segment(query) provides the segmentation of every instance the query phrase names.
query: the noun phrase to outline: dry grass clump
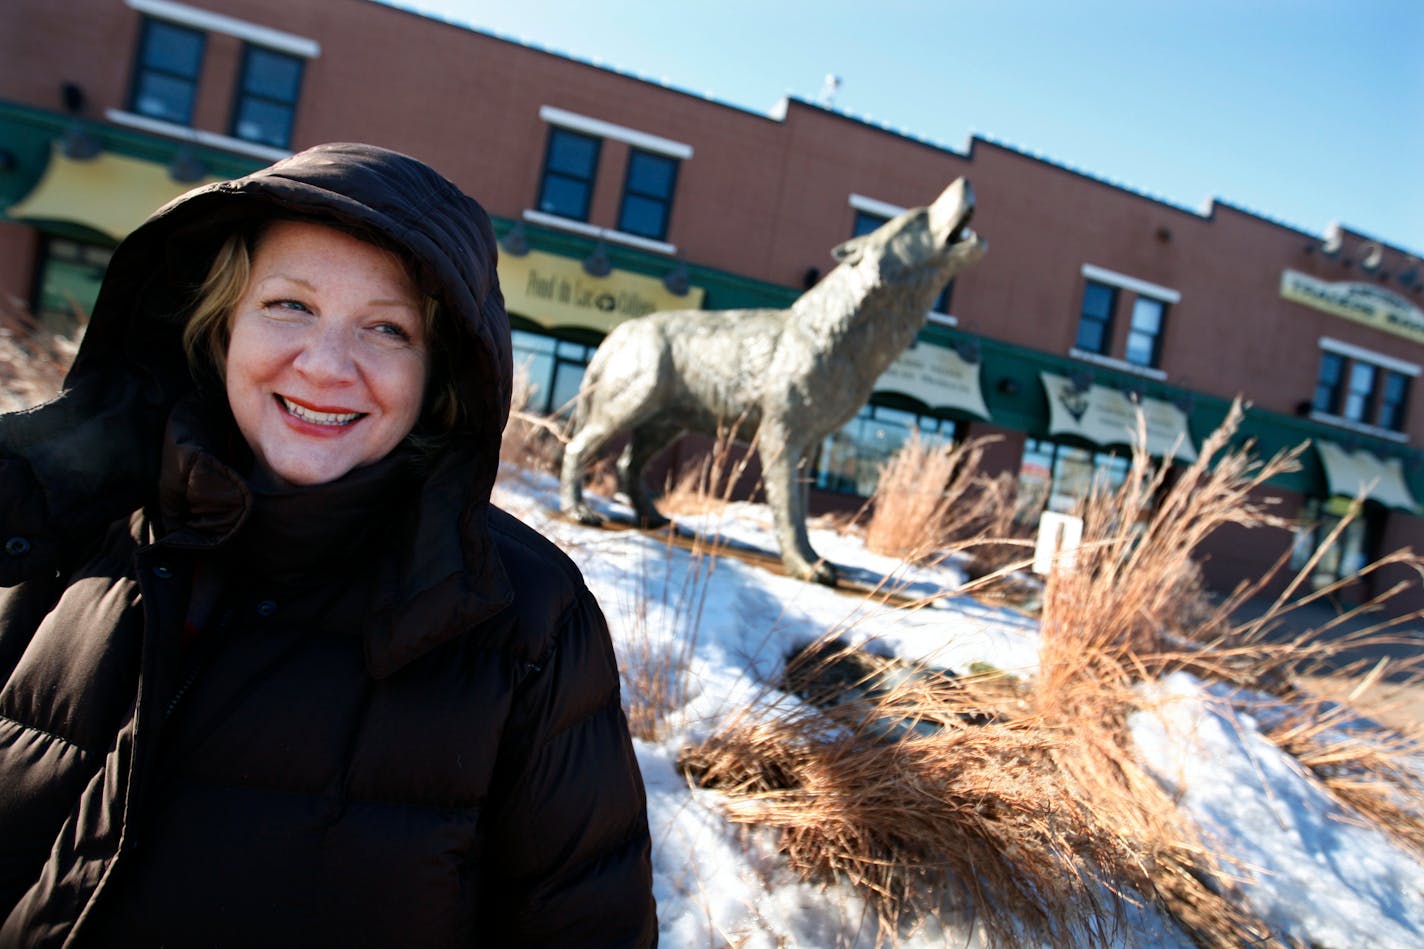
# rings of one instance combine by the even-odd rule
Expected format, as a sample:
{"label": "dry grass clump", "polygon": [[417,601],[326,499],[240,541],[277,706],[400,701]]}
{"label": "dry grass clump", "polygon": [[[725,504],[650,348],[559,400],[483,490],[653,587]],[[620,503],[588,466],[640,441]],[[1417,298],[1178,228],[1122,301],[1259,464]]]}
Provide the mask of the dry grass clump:
{"label": "dry grass clump", "polygon": [[511,411],[500,445],[500,460],[502,467],[523,471],[557,473],[560,454],[566,440],[560,424],[550,419],[527,410],[535,391],[527,362],[515,364],[512,378]]}
{"label": "dry grass clump", "polygon": [[[60,335],[48,329],[31,315],[20,302],[12,298],[0,298],[0,412],[18,411],[54,398],[58,393],[64,377],[78,349],[79,337],[72,338]],[[78,314],[81,328],[88,322]]]}
{"label": "dry grass clump", "polygon": [[[623,612],[631,619],[619,649],[630,731],[636,738],[661,740],[675,715],[685,707],[691,695],[690,675],[712,573],[725,545],[717,528],[695,532],[688,553],[690,564],[674,587],[672,580],[674,537],[670,531],[661,560],[663,575],[655,581],[649,576],[647,560],[633,603]],[[725,510],[734,487],[749,463],[752,452],[740,452],[732,437],[735,427],[721,427],[710,452],[691,468],[697,476],[684,484],[685,500],[691,509],[705,512]],[[649,619],[657,605],[659,615],[673,617],[674,628],[660,630]]]}
{"label": "dry grass clump", "polygon": [[881,466],[876,490],[869,503],[871,511],[866,529],[866,546],[872,551],[909,560],[919,560],[936,555],[950,540],[964,540],[982,534],[1004,502],[995,483],[980,474],[983,452],[998,436],[977,437],[951,446],[926,444],[914,430],[898,452]]}
{"label": "dry grass clump", "polygon": [[[1346,637],[1269,640],[1265,633],[1291,607],[1284,597],[1268,615],[1242,625],[1231,614],[1264,588],[1269,576],[1217,606],[1207,601],[1192,551],[1222,525],[1280,524],[1256,492],[1268,479],[1293,467],[1301,448],[1258,463],[1246,450],[1227,450],[1242,411],[1235,405],[1223,426],[1203,443],[1199,460],[1177,472],[1137,451],[1129,477],[1115,493],[1094,495],[1085,506],[1085,536],[1073,570],[1053,570],[1046,585],[1039,673],[1026,689],[985,690],[986,676],[955,677],[864,653],[849,661],[844,644],[828,640],[791,658],[779,692],[733,716],[680,759],[689,780],[721,790],[730,819],[770,829],[793,867],[810,880],[849,880],[868,901],[890,943],[905,922],[952,913],[970,916],[992,944],[1099,945],[1116,938],[1132,907],[1145,902],[1175,921],[1200,946],[1237,946],[1272,939],[1271,930],[1236,897],[1237,867],[1195,826],[1160,782],[1137,761],[1127,722],[1146,706],[1139,684],[1177,669],[1274,694],[1278,712],[1268,734],[1314,772],[1341,802],[1417,849],[1424,841],[1424,778],[1404,760],[1420,748],[1411,738],[1342,729],[1295,685],[1299,671],[1325,668],[1351,648],[1381,640],[1379,627]],[[1419,566],[1418,558],[1403,551],[1383,561]]]}

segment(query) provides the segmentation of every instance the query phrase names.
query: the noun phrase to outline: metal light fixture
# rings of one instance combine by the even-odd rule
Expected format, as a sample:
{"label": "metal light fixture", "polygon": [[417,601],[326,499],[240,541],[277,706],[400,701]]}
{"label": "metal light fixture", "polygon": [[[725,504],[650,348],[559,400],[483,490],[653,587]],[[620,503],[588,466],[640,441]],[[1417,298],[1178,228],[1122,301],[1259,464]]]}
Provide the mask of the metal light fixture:
{"label": "metal light fixture", "polygon": [[63,108],[70,115],[71,119],[60,141],[61,151],[65,157],[75,161],[83,161],[92,159],[98,156],[102,150],[102,146],[95,136],[89,132],[81,118],[86,102],[86,96],[82,87],[73,82],[67,81],[61,84],[60,97]]}
{"label": "metal light fixture", "polygon": [[61,151],[66,158],[76,161],[84,161],[96,158],[102,150],[101,144],[85,127],[81,119],[75,118],[68,126],[61,140]]}
{"label": "metal light fixture", "polygon": [[185,145],[179,148],[168,168],[168,174],[173,181],[185,184],[197,183],[207,174],[206,166],[190,147]]}
{"label": "metal light fixture", "polygon": [[1080,393],[1088,392],[1091,388],[1094,380],[1092,372],[1087,370],[1075,370],[1070,377],[1070,382],[1074,391]]}
{"label": "metal light fixture", "polygon": [[972,365],[978,363],[980,356],[980,348],[977,342],[973,340],[963,339],[956,341],[953,345],[954,350],[963,361]]}
{"label": "metal light fixture", "polygon": [[529,245],[523,221],[516,221],[512,228],[499,240],[500,247],[506,254],[512,257],[520,257],[526,255],[529,251]]}
{"label": "metal light fixture", "polygon": [[663,286],[671,293],[677,296],[686,296],[690,290],[690,275],[683,261],[678,261],[673,269],[667,272],[662,279]]}
{"label": "metal light fixture", "polygon": [[606,247],[603,241],[599,240],[590,254],[582,262],[582,269],[591,276],[600,277],[606,276],[612,271],[611,263],[608,257]]}

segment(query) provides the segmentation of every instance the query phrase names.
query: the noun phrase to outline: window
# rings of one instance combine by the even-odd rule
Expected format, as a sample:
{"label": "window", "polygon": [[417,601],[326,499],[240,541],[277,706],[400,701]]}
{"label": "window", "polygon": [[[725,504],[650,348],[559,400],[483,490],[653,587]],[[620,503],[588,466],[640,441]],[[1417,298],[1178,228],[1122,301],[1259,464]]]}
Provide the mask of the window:
{"label": "window", "polygon": [[666,237],[671,204],[679,163],[671,157],[634,149],[629,154],[627,173],[618,224],[618,230],[656,240],[662,240]]}
{"label": "window", "polygon": [[827,490],[869,498],[875,491],[881,466],[897,452],[913,430],[918,430],[922,441],[927,446],[953,443],[956,429],[954,421],[870,403],[862,408],[855,418],[823,441],[817,458],[816,485]]}
{"label": "window", "polygon": [[531,390],[528,411],[548,415],[571,410],[587,365],[596,348],[528,331],[516,329],[511,330],[515,365],[524,367],[528,374]]}
{"label": "window", "polygon": [[191,123],[198,81],[204,53],[206,35],[199,31],[160,20],[144,18],[131,95],[130,109],[141,115],[182,125]]}
{"label": "window", "polygon": [[1403,432],[1411,379],[1420,372],[1416,366],[1330,340],[1321,340],[1322,347],[1311,406],[1315,414],[1326,416],[1325,421],[1347,422],[1390,432]]}
{"label": "window", "polygon": [[1162,301],[1144,296],[1137,296],[1134,301],[1125,356],[1128,362],[1141,366],[1157,368],[1160,356],[1160,345],[1166,306]]}
{"label": "window", "polygon": [[1106,355],[1111,341],[1111,326],[1117,298],[1117,288],[1092,280],[1086,280],[1075,347],[1086,352]]}
{"label": "window", "polygon": [[1318,590],[1355,575],[1377,557],[1378,540],[1383,524],[1383,513],[1375,505],[1367,504],[1357,517],[1344,526],[1330,547],[1321,549],[1327,538],[1338,529],[1350,506],[1350,500],[1342,497],[1333,497],[1328,499],[1308,498],[1294,529],[1290,566],[1296,572],[1305,568],[1312,558],[1319,554],[1309,577],[1310,588]]}
{"label": "window", "polygon": [[1069,513],[1095,490],[1116,490],[1125,480],[1130,468],[1130,458],[1111,452],[1097,452],[1042,439],[1028,438],[1025,443],[1019,475],[1015,514],[1015,519],[1021,523],[1034,523],[1045,509],[1061,513]]}
{"label": "window", "polygon": [[[851,236],[858,237],[872,232],[892,218],[887,216],[874,213],[861,209],[856,209]],[[952,278],[937,298],[932,307],[932,312],[946,315],[950,314],[950,303],[953,287]]]}
{"label": "window", "polygon": [[601,145],[600,139],[558,127],[551,127],[539,200],[539,211],[581,221],[588,220],[592,192]]}
{"label": "window", "polygon": [[252,44],[246,43],[233,111],[231,134],[243,140],[285,149],[290,145],[304,62],[299,57]]}
{"label": "window", "polygon": [[1393,371],[1386,371],[1381,393],[1380,404],[1377,416],[1377,423],[1379,427],[1395,431],[1403,431],[1405,405],[1408,397],[1410,377],[1404,373]]}
{"label": "window", "polygon": [[99,288],[112,253],[110,248],[59,238],[49,238],[45,243],[35,287],[34,312],[45,327],[62,335],[70,336],[87,321],[98,295]]}

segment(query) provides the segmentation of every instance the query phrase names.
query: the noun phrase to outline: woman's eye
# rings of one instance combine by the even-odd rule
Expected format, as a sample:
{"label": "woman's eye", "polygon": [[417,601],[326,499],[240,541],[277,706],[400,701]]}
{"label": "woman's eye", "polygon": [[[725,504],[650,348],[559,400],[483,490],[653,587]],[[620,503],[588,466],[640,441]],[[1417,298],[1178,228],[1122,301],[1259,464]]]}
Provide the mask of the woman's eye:
{"label": "woman's eye", "polygon": [[275,299],[263,302],[262,307],[265,310],[281,312],[294,312],[305,313],[310,312],[310,308],[305,304],[298,300],[290,299]]}
{"label": "woman's eye", "polygon": [[404,342],[409,342],[412,338],[410,333],[403,327],[394,323],[383,322],[376,325],[375,329],[379,334]]}

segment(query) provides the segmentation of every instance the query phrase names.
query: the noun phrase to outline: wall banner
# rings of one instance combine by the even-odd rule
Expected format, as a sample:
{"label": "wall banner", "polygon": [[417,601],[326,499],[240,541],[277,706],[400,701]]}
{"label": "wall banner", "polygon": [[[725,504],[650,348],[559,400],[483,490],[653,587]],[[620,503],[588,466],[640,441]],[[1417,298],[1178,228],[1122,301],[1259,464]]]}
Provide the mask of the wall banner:
{"label": "wall banner", "polygon": [[903,353],[880,377],[873,388],[877,392],[893,392],[914,398],[931,408],[950,408],[962,410],[986,420],[991,418],[980,389],[980,364],[967,362],[952,348],[923,342],[919,342]]}
{"label": "wall banner", "polygon": [[1403,297],[1375,285],[1361,282],[1328,282],[1287,268],[1282,275],[1280,294],[1285,299],[1410,339],[1415,342],[1424,343],[1424,312]]}
{"label": "wall banner", "polygon": [[1093,384],[1084,389],[1077,388],[1070,379],[1043,371],[1041,377],[1050,410],[1049,434],[1072,434],[1102,446],[1131,445],[1137,440],[1139,408],[1146,423],[1146,448],[1153,457],[1171,456],[1189,462],[1196,459],[1197,454],[1189,433],[1186,414],[1172,403],[1146,397],[1136,402],[1120,390]]}
{"label": "wall banner", "polygon": [[656,311],[700,308],[705,295],[704,288],[693,286],[685,296],[674,295],[655,277],[617,270],[604,277],[593,277],[584,271],[580,261],[540,251],[532,251],[522,256],[500,254],[498,272],[507,309],[547,327],[582,327],[605,334],[622,321]]}

